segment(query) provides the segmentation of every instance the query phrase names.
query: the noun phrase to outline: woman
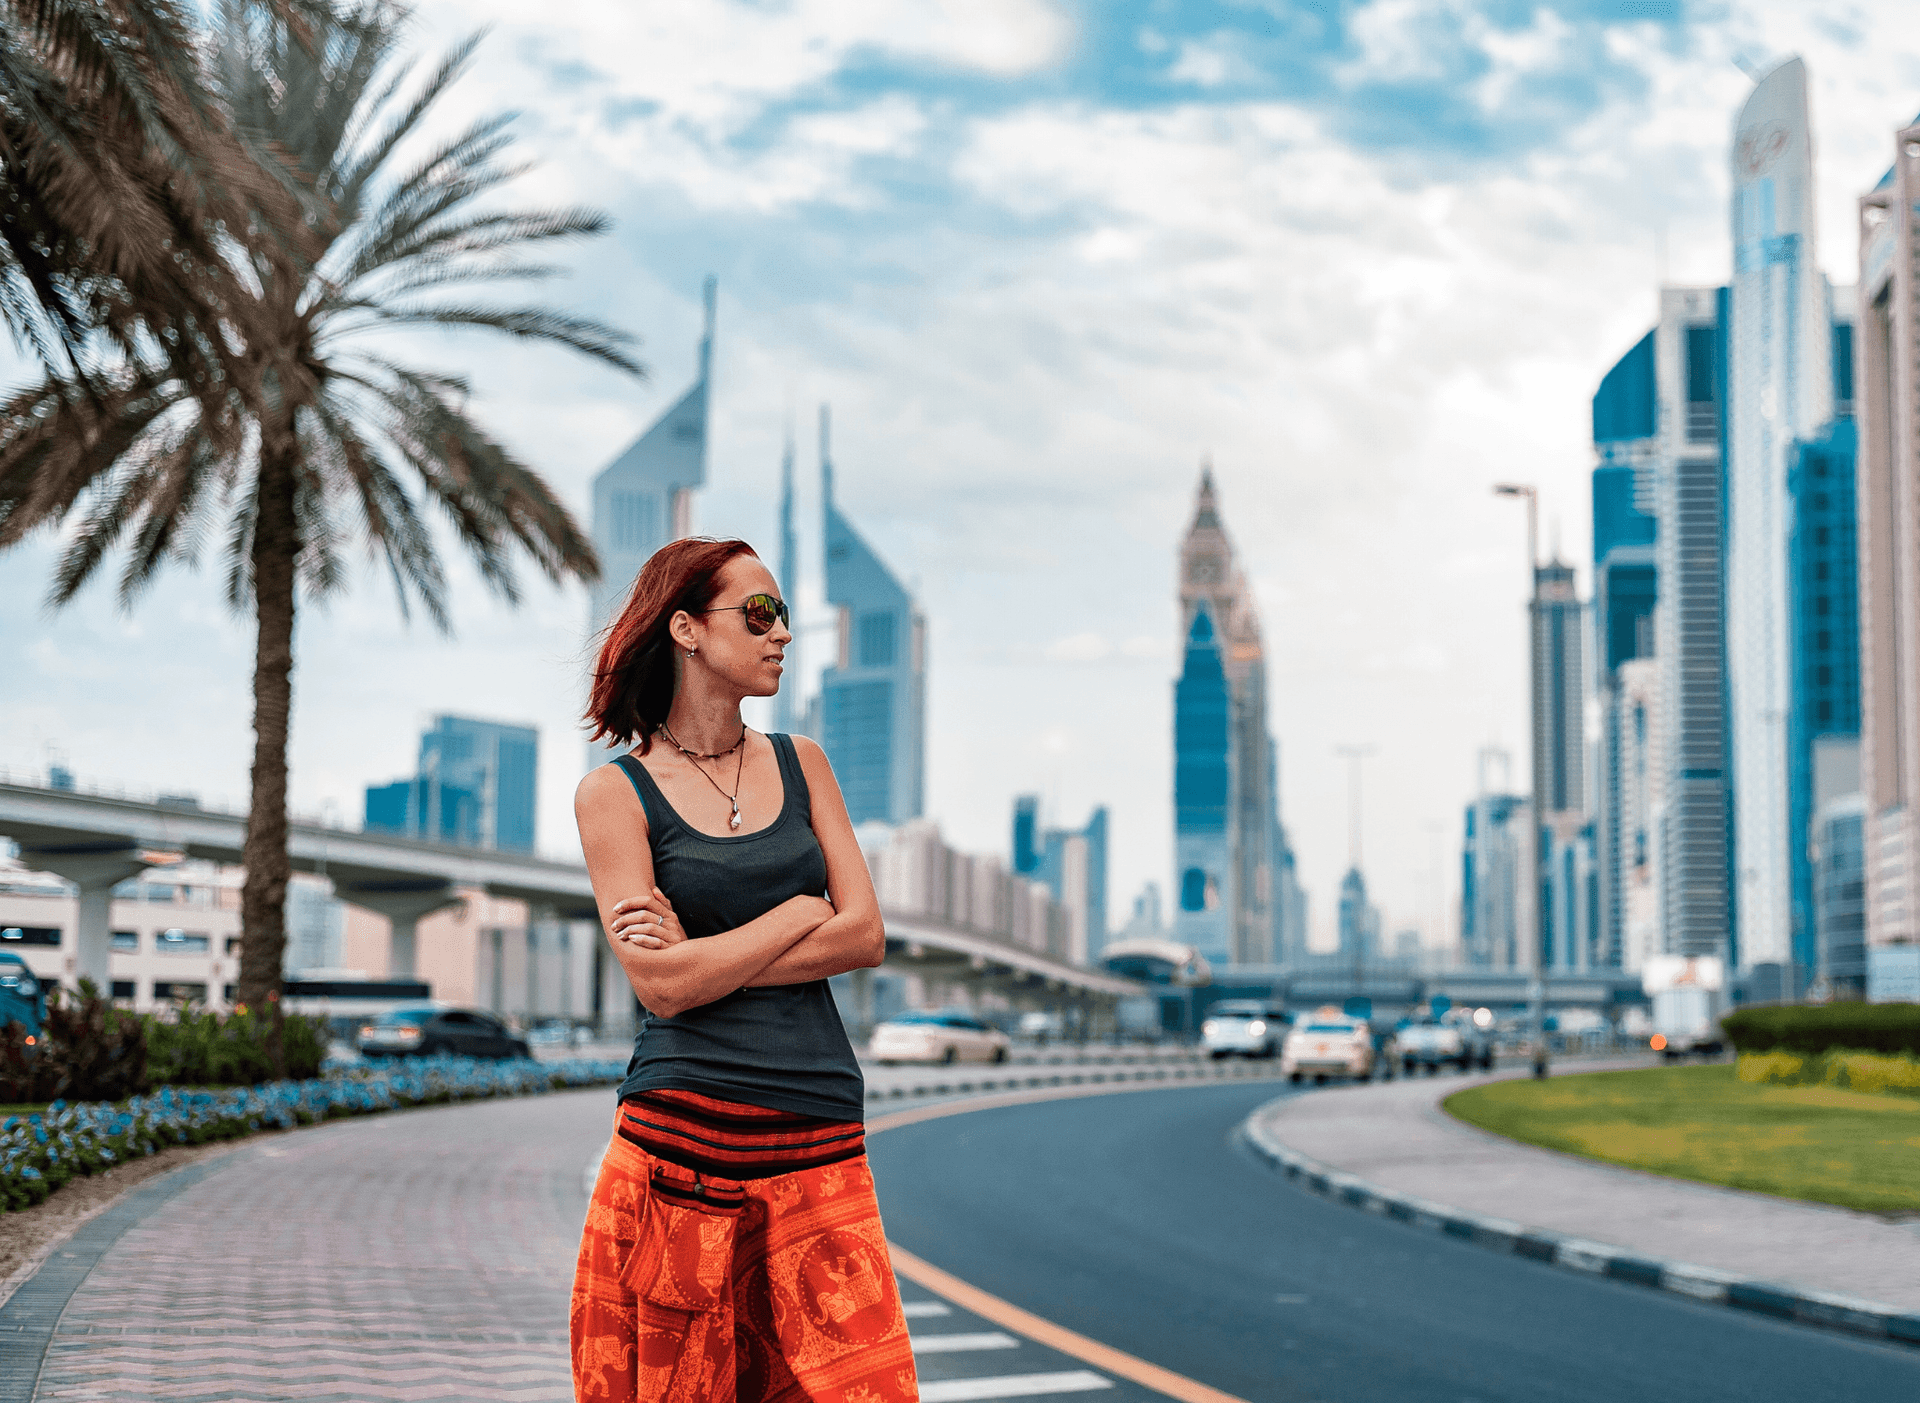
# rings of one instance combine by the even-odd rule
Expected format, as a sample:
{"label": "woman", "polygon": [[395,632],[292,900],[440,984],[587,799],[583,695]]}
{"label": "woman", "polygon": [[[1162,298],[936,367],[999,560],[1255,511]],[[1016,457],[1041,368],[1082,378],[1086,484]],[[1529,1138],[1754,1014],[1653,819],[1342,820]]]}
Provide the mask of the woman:
{"label": "woman", "polygon": [[776,582],[746,542],[684,539],[651,556],[599,652],[587,717],[593,734],[634,748],[584,778],[575,797],[579,832],[610,946],[647,1012],[619,1096],[614,1135],[598,1176],[580,1248],[571,1304],[571,1342],[577,1399],[848,1403],[916,1403],[912,1355],[863,1147],[864,1082],[825,979],[882,962],[885,938],[875,896],[837,784],[823,752],[811,740],[748,731],[739,713],[742,698],[777,693],[790,631]]}

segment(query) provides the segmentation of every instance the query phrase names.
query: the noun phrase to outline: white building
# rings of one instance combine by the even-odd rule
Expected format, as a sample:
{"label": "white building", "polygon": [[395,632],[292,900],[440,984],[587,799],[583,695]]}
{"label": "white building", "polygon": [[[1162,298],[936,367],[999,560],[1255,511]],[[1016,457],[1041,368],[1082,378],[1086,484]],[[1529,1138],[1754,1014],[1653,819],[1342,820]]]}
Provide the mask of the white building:
{"label": "white building", "polygon": [[1792,516],[1786,478],[1793,441],[1813,435],[1832,415],[1832,296],[1816,261],[1813,154],[1805,66],[1797,57],[1780,65],[1759,81],[1736,121],[1731,162],[1733,263],[1727,402],[1726,639],[1734,804],[1735,954],[1741,966],[1791,959],[1791,904],[1787,719],[1792,693],[1787,547]]}

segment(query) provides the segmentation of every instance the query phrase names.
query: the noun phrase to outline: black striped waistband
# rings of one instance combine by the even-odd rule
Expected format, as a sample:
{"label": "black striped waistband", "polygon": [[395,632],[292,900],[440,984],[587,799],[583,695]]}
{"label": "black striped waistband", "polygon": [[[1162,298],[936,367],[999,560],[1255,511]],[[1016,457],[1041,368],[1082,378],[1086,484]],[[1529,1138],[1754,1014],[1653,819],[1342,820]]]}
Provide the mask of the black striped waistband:
{"label": "black striped waistband", "polygon": [[768,1178],[856,1158],[864,1154],[864,1127],[858,1122],[838,1121],[736,1103],[683,1090],[656,1090],[639,1093],[619,1106],[615,1133],[657,1158],[702,1173],[735,1180]]}

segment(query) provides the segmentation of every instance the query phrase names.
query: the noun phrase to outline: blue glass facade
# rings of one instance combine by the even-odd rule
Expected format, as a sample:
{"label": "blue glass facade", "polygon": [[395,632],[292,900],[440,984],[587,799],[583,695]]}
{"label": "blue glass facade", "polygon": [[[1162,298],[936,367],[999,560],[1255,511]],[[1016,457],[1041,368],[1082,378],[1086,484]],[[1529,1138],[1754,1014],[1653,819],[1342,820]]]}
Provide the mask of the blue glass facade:
{"label": "blue glass facade", "polygon": [[1230,960],[1225,896],[1231,864],[1229,836],[1231,697],[1212,611],[1204,602],[1197,608],[1188,631],[1182,669],[1174,690],[1176,895],[1176,931],[1210,960]]}
{"label": "blue glass facade", "polygon": [[1793,526],[1789,540],[1792,688],[1788,722],[1790,831],[1802,837],[1791,849],[1792,957],[1805,979],[1820,965],[1814,870],[1808,850],[1814,806],[1813,743],[1822,736],[1856,736],[1860,728],[1860,667],[1855,472],[1857,437],[1852,417],[1835,419],[1817,438],[1796,444],[1790,461],[1788,489],[1793,505]]}
{"label": "blue glass facade", "polygon": [[422,736],[418,772],[414,778],[366,788],[363,826],[369,831],[391,832],[437,842],[532,853],[536,837],[538,731],[530,728],[444,715]]}
{"label": "blue glass facade", "polygon": [[1603,379],[1592,401],[1592,436],[1596,444],[1649,439],[1657,433],[1657,389],[1655,371],[1655,334],[1651,331],[1623,356]]}
{"label": "blue glass facade", "polygon": [[1033,794],[1016,797],[1015,802],[1012,835],[1012,866],[1017,874],[1030,875],[1038,871],[1041,861],[1040,838],[1038,830],[1039,798]]}
{"label": "blue glass facade", "polygon": [[823,672],[819,700],[819,739],[834,768],[853,822],[902,823],[923,813],[925,624],[911,596],[841,511],[835,497],[827,418],[823,409],[821,439],[827,599],[839,610],[839,652],[837,662]]}

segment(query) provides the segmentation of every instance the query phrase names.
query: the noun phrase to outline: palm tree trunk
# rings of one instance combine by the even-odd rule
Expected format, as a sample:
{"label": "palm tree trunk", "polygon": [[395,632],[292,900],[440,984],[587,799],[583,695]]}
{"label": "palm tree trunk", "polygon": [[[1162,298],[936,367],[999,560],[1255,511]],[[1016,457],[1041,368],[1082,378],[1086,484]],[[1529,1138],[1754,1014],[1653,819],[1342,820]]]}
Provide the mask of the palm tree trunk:
{"label": "palm tree trunk", "polygon": [[[295,514],[295,441],[291,432],[277,433],[263,425],[252,562],[257,621],[254,685],[256,743],[252,770],[251,806],[244,853],[245,877],[242,899],[241,966],[236,1001],[269,1018],[277,1032],[285,939],[284,912],[289,875],[287,785],[293,651],[295,564],[299,546]],[[279,1038],[270,1035],[277,1064]]]}

